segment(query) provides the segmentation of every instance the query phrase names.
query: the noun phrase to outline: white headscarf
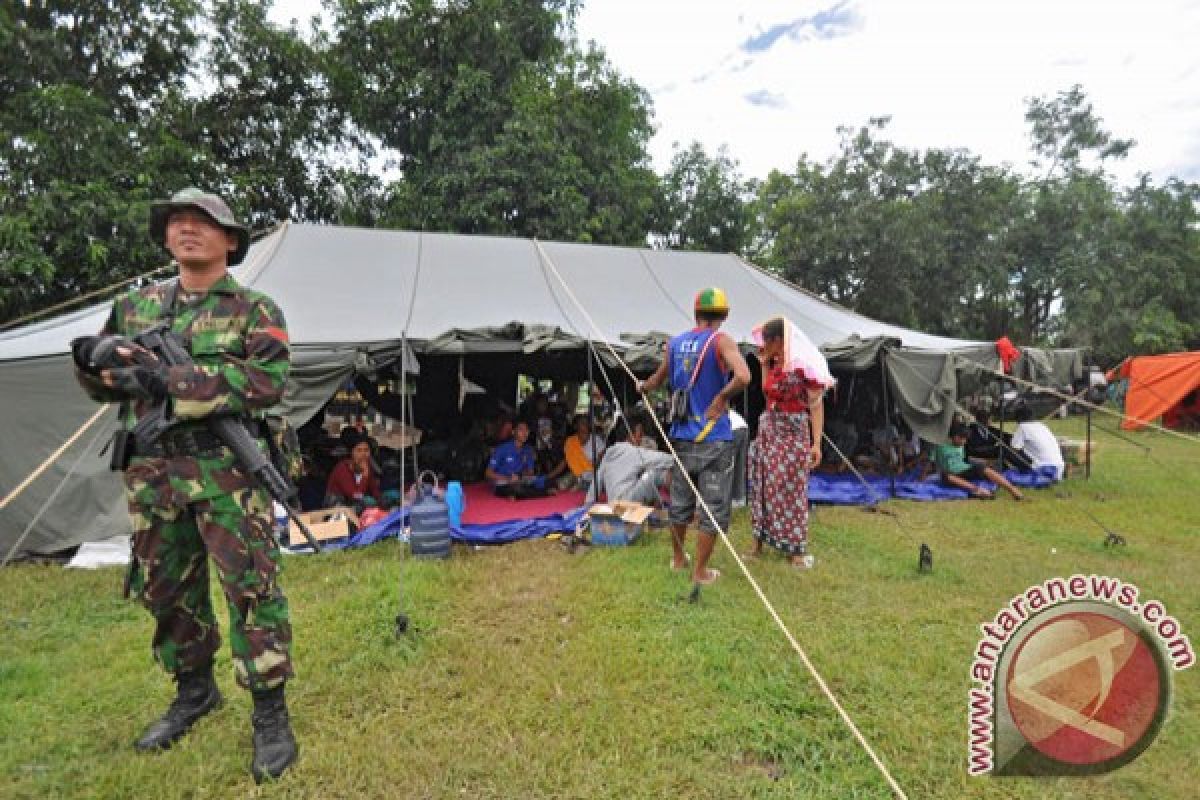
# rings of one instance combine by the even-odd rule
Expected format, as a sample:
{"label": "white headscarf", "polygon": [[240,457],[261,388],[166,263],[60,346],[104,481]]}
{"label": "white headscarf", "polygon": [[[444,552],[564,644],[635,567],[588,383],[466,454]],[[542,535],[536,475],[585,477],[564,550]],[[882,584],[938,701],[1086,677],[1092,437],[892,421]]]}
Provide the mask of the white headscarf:
{"label": "white headscarf", "polygon": [[[809,381],[819,384],[824,390],[837,383],[829,371],[827,362],[824,356],[799,327],[786,318],[780,317],[783,323],[782,366],[787,371],[800,370]],[[766,342],[762,331],[771,320],[767,320],[755,327],[752,332],[752,339],[758,347],[763,347]]]}

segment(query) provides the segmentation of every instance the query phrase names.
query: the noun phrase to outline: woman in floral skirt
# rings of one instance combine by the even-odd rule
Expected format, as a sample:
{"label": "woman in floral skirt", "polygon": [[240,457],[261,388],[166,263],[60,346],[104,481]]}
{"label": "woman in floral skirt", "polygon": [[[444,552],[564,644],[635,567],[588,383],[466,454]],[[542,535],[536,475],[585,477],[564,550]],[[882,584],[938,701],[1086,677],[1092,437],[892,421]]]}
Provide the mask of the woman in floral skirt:
{"label": "woman in floral skirt", "polygon": [[765,542],[788,556],[792,566],[809,569],[815,563],[808,546],[808,511],[807,482],[811,468],[820,463],[824,413],[822,399],[824,391],[834,383],[823,355],[791,321],[776,317],[754,328],[753,339],[758,346],[766,408],[760,417],[758,431],[749,459],[748,472],[752,490],[750,504],[755,545],[750,555],[760,556]]}

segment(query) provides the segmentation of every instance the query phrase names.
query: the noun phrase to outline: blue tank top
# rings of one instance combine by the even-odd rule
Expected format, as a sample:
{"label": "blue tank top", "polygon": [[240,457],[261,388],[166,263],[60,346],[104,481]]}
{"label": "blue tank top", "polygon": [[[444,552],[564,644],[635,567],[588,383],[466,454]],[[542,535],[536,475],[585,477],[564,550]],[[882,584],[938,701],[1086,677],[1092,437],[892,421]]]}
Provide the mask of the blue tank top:
{"label": "blue tank top", "polygon": [[[704,412],[727,383],[725,373],[719,365],[718,343],[715,339],[708,347],[689,397],[689,418],[686,423],[674,422],[669,433],[672,439],[695,441],[709,424]],[[694,329],[671,339],[669,343],[669,369],[670,385],[672,389],[683,388],[689,384],[698,358],[709,339],[720,334],[709,329]],[[712,427],[701,440],[706,442],[733,441],[731,421],[726,413]]]}

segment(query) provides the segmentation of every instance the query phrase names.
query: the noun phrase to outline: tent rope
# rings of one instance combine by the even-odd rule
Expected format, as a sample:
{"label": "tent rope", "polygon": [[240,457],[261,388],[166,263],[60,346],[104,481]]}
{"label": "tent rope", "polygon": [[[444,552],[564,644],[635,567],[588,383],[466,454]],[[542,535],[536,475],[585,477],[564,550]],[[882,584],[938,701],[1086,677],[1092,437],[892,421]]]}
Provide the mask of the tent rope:
{"label": "tent rope", "polygon": [[104,404],[87,420],[56,450],[51,454],[39,465],[17,486],[6,495],[0,502],[0,512],[4,509],[63,454],[66,450],[70,448],[79,437],[98,420],[110,404]]}
{"label": "tent rope", "polygon": [[[0,568],[6,567],[44,513],[50,506],[75,472],[85,456],[89,453],[96,442],[104,432],[104,428],[100,427],[94,432],[71,466],[31,519],[4,558],[0,563]],[[94,415],[77,433],[73,440],[88,427],[92,424],[96,417]],[[63,450],[70,445],[70,441],[61,449]],[[101,413],[107,405],[100,409]],[[9,498],[5,498],[6,505]]]}
{"label": "tent rope", "polygon": [[1152,421],[1145,420],[1084,400],[1076,398],[1072,395],[1067,395],[1051,387],[1042,386],[1031,381],[1016,377],[974,361],[955,353],[950,353],[956,360],[993,375],[1058,398],[1066,402],[1075,403],[1084,407],[1121,419],[1127,419],[1139,424],[1192,443],[1200,443],[1200,437],[1182,433],[1167,428]]}
{"label": "tent rope", "polygon": [[173,268],[173,262],[122,281],[108,285],[84,294],[75,296],[68,300],[30,313],[9,321],[0,324],[0,330],[5,330],[48,315],[52,313],[75,305],[81,302],[152,276]]}
{"label": "tent rope", "polygon": [[[950,396],[946,390],[936,385],[914,368],[903,361],[896,361],[908,368],[910,372],[927,385],[932,390],[941,394],[952,403],[957,412],[969,416],[969,411],[955,398]],[[1108,534],[1113,533],[1087,509],[1068,503],[1067,507],[1085,517],[1095,524]],[[1024,454],[1016,450],[1002,439],[996,438],[997,443],[1003,450],[1016,456],[1024,457]],[[1165,467],[1163,463],[1149,455],[1149,448],[1136,442],[1129,442],[1134,445],[1144,449],[1146,457],[1158,466]],[[1119,438],[1125,438],[1096,423],[1095,428],[1106,433],[1115,435]],[[1082,400],[1073,400],[1085,406],[1091,404]],[[1068,499],[1069,495],[1065,497],[1060,495],[1060,499]],[[1075,398],[1076,394],[1070,397]]]}
{"label": "tent rope", "polygon": [[[757,596],[802,662],[818,686],[889,786],[897,798],[907,800],[907,796],[828,685],[823,677],[769,600],[737,552],[724,529],[716,523],[714,515],[688,474],[664,429],[655,415],[650,415],[658,431],[693,493],[726,547]],[[614,359],[634,382],[638,378],[616,351],[585,307],[579,300],[538,240],[533,239],[540,257],[553,273],[569,297],[607,348]],[[647,400],[645,393],[640,393],[643,401]]]}

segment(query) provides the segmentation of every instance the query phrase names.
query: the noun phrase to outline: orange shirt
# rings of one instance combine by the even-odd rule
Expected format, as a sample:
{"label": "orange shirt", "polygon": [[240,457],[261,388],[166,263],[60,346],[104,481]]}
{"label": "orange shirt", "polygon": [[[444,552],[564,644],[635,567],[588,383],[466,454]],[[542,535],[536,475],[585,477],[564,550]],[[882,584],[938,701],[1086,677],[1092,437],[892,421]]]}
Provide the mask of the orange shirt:
{"label": "orange shirt", "polygon": [[564,445],[564,454],[568,467],[574,475],[579,476],[585,473],[594,471],[594,464],[591,458],[593,447],[597,458],[603,451],[603,445],[600,436],[592,435],[593,446],[587,446],[579,439],[578,435],[570,435]]}

